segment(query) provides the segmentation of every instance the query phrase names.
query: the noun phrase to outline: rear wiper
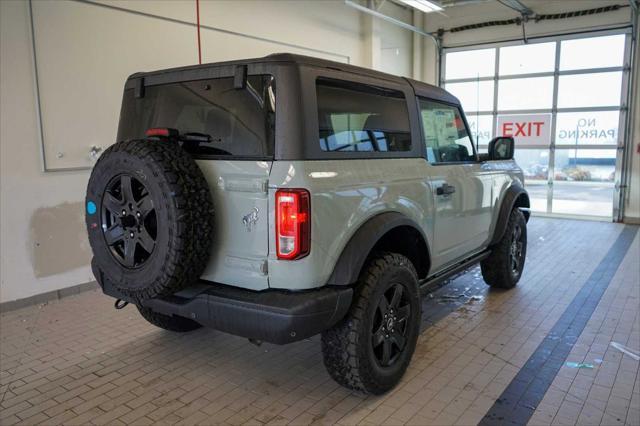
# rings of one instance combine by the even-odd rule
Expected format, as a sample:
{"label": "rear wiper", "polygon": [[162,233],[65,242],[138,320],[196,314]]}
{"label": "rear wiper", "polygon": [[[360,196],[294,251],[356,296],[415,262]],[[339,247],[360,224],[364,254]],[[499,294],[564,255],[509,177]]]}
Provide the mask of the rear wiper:
{"label": "rear wiper", "polygon": [[[178,136],[178,140],[182,143],[182,147],[188,152],[196,152],[200,154],[219,155],[232,155],[232,153],[223,149],[208,145],[200,145],[203,144],[208,144],[214,141],[214,139],[211,135],[195,132],[187,132]],[[221,139],[217,140],[221,142]]]}
{"label": "rear wiper", "polygon": [[[215,139],[211,135],[197,132],[192,132],[180,133],[177,129],[169,128],[150,128],[145,133],[146,137],[167,138],[178,142],[185,151],[192,153],[202,153],[212,155],[233,155],[232,153],[223,149],[206,145],[202,146],[201,144],[207,144],[213,142]],[[221,141],[221,139],[217,139],[217,141]]]}
{"label": "rear wiper", "polygon": [[205,143],[209,143],[213,141],[212,135],[202,133],[194,132],[188,132],[183,134],[179,134],[178,138],[180,141],[187,142]]}

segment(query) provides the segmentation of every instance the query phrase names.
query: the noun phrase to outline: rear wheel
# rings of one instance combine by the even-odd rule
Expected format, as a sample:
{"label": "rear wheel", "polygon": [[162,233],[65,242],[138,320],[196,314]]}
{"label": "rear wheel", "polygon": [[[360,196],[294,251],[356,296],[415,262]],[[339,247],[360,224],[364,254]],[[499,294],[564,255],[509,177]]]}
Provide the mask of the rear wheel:
{"label": "rear wheel", "polygon": [[527,240],[526,220],[523,214],[519,209],[515,208],[510,215],[506,230],[502,238],[492,249],[491,255],[481,262],[481,269],[483,277],[486,283],[492,287],[507,289],[515,287],[521,276],[525,264]]}
{"label": "rear wheel", "polygon": [[200,324],[190,319],[178,316],[170,316],[157,313],[143,306],[137,306],[138,309],[142,317],[152,324],[163,329],[176,332],[188,332],[202,327]]}
{"label": "rear wheel", "polygon": [[360,277],[352,307],[346,317],[334,327],[322,333],[322,349],[325,365],[329,373],[336,382],[348,388],[372,394],[381,394],[393,388],[401,379],[409,363],[414,352],[419,332],[420,314],[420,303],[417,274],[413,265],[405,256],[392,253],[383,253],[373,258],[364,269]]}

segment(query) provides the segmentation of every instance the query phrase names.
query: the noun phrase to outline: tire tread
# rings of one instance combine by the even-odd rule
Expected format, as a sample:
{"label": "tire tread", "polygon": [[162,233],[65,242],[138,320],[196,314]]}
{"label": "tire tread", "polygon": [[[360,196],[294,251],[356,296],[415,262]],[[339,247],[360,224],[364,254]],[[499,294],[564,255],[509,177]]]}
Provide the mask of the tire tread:
{"label": "tire tread", "polygon": [[168,223],[169,246],[159,271],[153,271],[156,278],[148,286],[133,289],[127,286],[123,277],[107,276],[118,290],[138,302],[155,297],[174,293],[197,281],[204,270],[208,262],[212,240],[214,220],[214,210],[207,181],[195,161],[177,143],[166,140],[151,140],[138,139],[119,142],[111,146],[101,155],[92,172],[92,179],[102,162],[112,155],[120,153],[135,157],[146,164],[153,172],[153,177],[160,185],[165,196],[160,202],[173,203],[176,214]]}
{"label": "tire tread", "polygon": [[371,300],[372,294],[381,276],[388,267],[402,265],[410,269],[412,274],[417,278],[417,273],[413,264],[408,258],[400,254],[384,252],[375,256],[364,269],[361,275],[350,312],[346,318],[330,329],[322,333],[321,342],[324,364],[331,377],[339,384],[349,389],[374,394],[381,394],[388,390],[379,386],[374,380],[363,353],[357,349],[361,346],[363,337],[357,331],[363,321],[365,321],[367,308]]}
{"label": "tire tread", "polygon": [[[518,221],[526,233],[526,221],[524,215],[519,209],[515,208],[511,212],[505,232],[500,241],[493,247],[490,255],[481,262],[481,270],[484,281],[490,286],[496,288],[507,289],[514,288],[520,278],[514,279],[509,266],[509,256],[511,231]],[[525,235],[525,251],[526,249],[526,234]],[[521,267],[524,268],[524,259]]]}

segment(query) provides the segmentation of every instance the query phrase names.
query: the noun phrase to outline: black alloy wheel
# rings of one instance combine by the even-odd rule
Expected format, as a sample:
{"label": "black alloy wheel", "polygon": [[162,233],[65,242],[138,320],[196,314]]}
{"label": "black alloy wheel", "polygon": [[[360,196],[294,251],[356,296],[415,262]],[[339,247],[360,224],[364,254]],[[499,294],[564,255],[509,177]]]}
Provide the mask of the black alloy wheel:
{"label": "black alloy wheel", "polygon": [[152,255],[156,246],[157,230],[157,223],[154,203],[148,190],[142,182],[129,174],[122,174],[113,178],[107,187],[103,197],[101,217],[103,235],[113,257],[123,266],[127,268],[136,268],[142,266]]}
{"label": "black alloy wheel", "polygon": [[495,288],[508,289],[513,288],[518,282],[523,272],[526,259],[527,239],[526,218],[518,208],[514,208],[511,212],[504,233],[499,241],[494,245],[490,247],[491,252],[488,257],[481,261],[481,270],[484,281],[490,286]]}
{"label": "black alloy wheel", "polygon": [[520,224],[516,223],[513,228],[511,234],[511,242],[509,256],[511,271],[514,276],[519,276],[521,269],[521,265],[523,257],[523,252],[524,242],[522,228]]}
{"label": "black alloy wheel", "polygon": [[410,301],[405,293],[403,285],[398,283],[393,283],[386,292],[381,295],[374,317],[371,342],[373,352],[376,359],[381,367],[387,367],[391,366],[395,363],[406,346],[407,340],[406,336],[407,330],[407,322],[410,317],[411,311],[411,306]]}

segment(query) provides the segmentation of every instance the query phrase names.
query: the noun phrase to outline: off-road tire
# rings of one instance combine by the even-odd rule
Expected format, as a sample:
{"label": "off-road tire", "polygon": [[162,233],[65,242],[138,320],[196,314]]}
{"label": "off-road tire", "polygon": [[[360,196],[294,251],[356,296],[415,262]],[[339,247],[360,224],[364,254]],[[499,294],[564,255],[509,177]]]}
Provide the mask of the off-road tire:
{"label": "off-road tire", "polygon": [[[490,286],[495,288],[508,289],[515,287],[521,277],[525,262],[526,256],[527,237],[526,228],[526,220],[523,214],[519,209],[515,208],[511,212],[506,229],[503,236],[500,241],[491,248],[491,254],[481,262],[481,270],[484,281]],[[516,271],[513,271],[511,265],[511,253],[514,231],[518,226],[521,231],[522,244],[520,260]]]}
{"label": "off-road tire", "polygon": [[[140,304],[143,300],[173,293],[190,285],[199,279],[209,259],[213,234],[214,211],[208,184],[195,161],[176,142],[160,139],[147,140],[132,140],[115,143],[103,153],[94,167],[88,184],[86,200],[87,206],[86,221],[90,242],[94,255],[94,262],[104,279],[108,279],[117,290]],[[121,175],[129,175],[144,184],[152,198],[157,217],[157,237],[153,251],[145,263],[135,268],[126,268],[115,259],[102,231],[102,205],[109,182]]]}
{"label": "off-road tire", "polygon": [[[398,383],[405,372],[415,349],[420,326],[420,300],[417,274],[413,264],[403,255],[392,253],[380,253],[370,259],[361,273],[355,292],[351,308],[345,318],[332,328],[322,333],[321,342],[324,364],[330,375],[335,381],[346,388],[376,395],[382,394],[393,388]],[[384,297],[385,287],[394,283],[402,284],[411,302],[411,312],[406,324],[406,345],[393,366],[382,367],[377,362],[371,348],[371,329],[379,298]]]}
{"label": "off-road tire", "polygon": [[142,317],[152,324],[163,329],[175,332],[187,332],[195,330],[202,327],[200,324],[190,319],[178,316],[169,316],[155,312],[147,308],[138,305],[137,307]]}

